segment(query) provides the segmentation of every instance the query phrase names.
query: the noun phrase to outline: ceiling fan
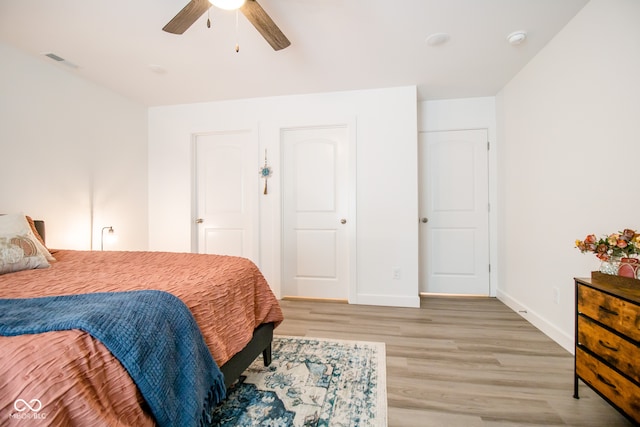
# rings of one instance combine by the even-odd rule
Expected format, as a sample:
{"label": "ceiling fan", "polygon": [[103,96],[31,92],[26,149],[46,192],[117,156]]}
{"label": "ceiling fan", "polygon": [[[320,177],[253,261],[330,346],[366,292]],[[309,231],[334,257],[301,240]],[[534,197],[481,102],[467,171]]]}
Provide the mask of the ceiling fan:
{"label": "ceiling fan", "polygon": [[[239,8],[242,13],[251,23],[272,47],[276,51],[283,49],[289,46],[290,42],[270,17],[259,4],[256,0],[247,0]],[[164,31],[175,34],[182,34],[212,6],[209,0],[191,0],[188,4],[172,19],[163,27]]]}

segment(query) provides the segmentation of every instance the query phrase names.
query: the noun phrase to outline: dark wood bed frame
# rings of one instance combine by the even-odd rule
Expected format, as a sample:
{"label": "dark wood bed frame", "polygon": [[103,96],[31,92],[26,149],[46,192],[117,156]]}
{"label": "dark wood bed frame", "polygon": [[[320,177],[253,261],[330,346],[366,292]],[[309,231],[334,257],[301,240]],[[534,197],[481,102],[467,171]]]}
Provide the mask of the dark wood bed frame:
{"label": "dark wood bed frame", "polygon": [[[262,352],[264,365],[268,367],[271,363],[271,348],[273,336],[274,323],[266,323],[258,326],[254,331],[251,341],[238,353],[220,367],[225,379],[225,386],[229,388]],[[34,220],[35,227],[44,241],[45,239],[45,225],[43,220]]]}
{"label": "dark wood bed frame", "polygon": [[240,352],[235,355],[226,363],[219,368],[223,372],[225,379],[225,385],[227,388],[238,379],[241,375],[262,352],[263,358],[264,366],[270,366],[272,359],[271,352],[271,348],[273,336],[274,323],[267,323],[259,326],[254,331],[253,338]]}

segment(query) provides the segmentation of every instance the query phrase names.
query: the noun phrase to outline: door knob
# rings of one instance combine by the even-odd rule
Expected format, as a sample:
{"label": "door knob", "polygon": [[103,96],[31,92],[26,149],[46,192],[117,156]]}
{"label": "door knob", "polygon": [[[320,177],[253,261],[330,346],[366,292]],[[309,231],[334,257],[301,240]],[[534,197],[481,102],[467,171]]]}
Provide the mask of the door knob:
{"label": "door knob", "polygon": [[343,219],[340,220],[341,225],[342,224],[346,224],[347,222],[347,220],[343,218]]}
{"label": "door knob", "polygon": [[421,217],[421,221],[422,223],[426,223],[428,222],[428,218],[424,217],[422,219]]}
{"label": "door knob", "polygon": [[201,224],[205,221],[201,218],[199,218],[194,221],[198,224]]}

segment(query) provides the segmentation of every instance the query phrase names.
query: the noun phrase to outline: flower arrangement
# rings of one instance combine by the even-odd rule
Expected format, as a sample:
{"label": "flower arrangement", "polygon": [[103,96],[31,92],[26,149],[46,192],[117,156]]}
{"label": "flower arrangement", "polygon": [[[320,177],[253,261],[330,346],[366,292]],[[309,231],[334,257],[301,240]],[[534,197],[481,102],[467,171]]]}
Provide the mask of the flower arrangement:
{"label": "flower arrangement", "polygon": [[594,234],[589,235],[583,240],[576,240],[575,245],[582,253],[590,252],[595,254],[597,258],[603,261],[608,261],[612,258],[620,258],[624,257],[628,258],[640,253],[640,234],[631,229],[625,229],[624,231],[604,236],[598,239]]}

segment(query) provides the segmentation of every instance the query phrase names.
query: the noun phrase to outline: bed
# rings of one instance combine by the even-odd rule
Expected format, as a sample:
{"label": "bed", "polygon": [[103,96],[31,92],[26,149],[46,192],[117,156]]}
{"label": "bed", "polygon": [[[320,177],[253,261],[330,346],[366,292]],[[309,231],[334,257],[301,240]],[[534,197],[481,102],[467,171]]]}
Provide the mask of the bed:
{"label": "bed", "polygon": [[[186,305],[201,332],[201,336],[215,362],[224,375],[224,384],[227,388],[261,353],[267,366],[270,362],[273,330],[283,319],[279,305],[268,284],[254,263],[244,258],[226,256],[161,252],[108,252],[60,250],[52,253],[46,268],[29,268],[0,275],[0,299],[13,304],[24,300],[70,298],[84,294],[125,295],[152,292],[171,295]],[[51,425],[126,425],[135,426],[156,425],[157,417],[126,368],[102,342],[80,328],[39,333],[0,337],[0,425],[20,425],[26,418],[44,420]],[[44,247],[44,222],[32,220],[33,237]],[[119,306],[113,308],[114,318],[122,315]]]}

